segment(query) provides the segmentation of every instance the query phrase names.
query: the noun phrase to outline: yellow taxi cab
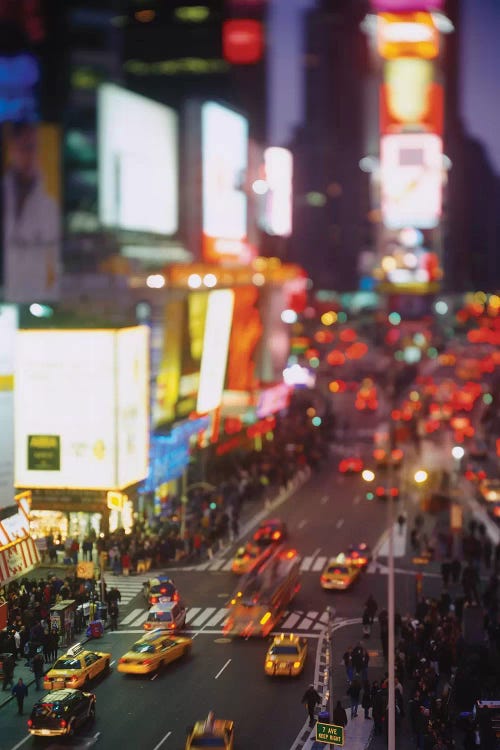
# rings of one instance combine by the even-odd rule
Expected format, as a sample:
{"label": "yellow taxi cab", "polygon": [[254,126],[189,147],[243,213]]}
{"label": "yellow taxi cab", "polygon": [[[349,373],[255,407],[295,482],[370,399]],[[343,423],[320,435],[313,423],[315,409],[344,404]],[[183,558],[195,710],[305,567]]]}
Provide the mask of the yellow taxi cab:
{"label": "yellow taxi cab", "polygon": [[188,735],[185,746],[185,750],[196,750],[209,747],[214,748],[219,748],[225,750],[234,750],[234,721],[223,719],[216,719],[213,712],[210,712],[206,720],[197,721],[194,726],[188,729]]}
{"label": "yellow taxi cab", "polygon": [[296,635],[292,633],[282,633],[274,638],[267,652],[265,660],[265,673],[270,676],[296,676],[300,674],[304,668],[308,647],[307,639]]}
{"label": "yellow taxi cab", "polygon": [[110,653],[87,650],[81,644],[77,644],[56,660],[54,665],[44,677],[43,686],[45,690],[52,690],[66,688],[80,688],[102,673],[109,671],[111,659]]}
{"label": "yellow taxi cab", "polygon": [[233,573],[240,575],[250,572],[256,565],[268,557],[272,551],[272,547],[266,547],[263,549],[257,545],[249,542],[245,546],[239,548],[233,560],[231,569]]}
{"label": "yellow taxi cab", "polygon": [[188,637],[171,637],[162,630],[158,628],[139,639],[118,661],[118,671],[127,674],[147,674],[157,670],[171,662],[189,654],[192,646],[192,639]]}
{"label": "yellow taxi cab", "polygon": [[350,560],[343,554],[340,554],[330,559],[327,563],[321,575],[320,580],[322,588],[328,590],[346,590],[353,584],[360,575],[360,567],[351,564]]}

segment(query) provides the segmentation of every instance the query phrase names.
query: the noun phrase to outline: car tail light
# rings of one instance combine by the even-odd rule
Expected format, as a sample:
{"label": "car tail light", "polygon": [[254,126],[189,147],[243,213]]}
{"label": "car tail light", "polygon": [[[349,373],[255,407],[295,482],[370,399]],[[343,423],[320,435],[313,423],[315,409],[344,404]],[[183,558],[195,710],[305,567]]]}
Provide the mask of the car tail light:
{"label": "car tail light", "polygon": [[33,721],[30,719],[28,719],[27,724],[28,727],[31,728],[33,724]]}
{"label": "car tail light", "polygon": [[399,495],[399,491],[398,488],[394,487],[390,489],[390,494],[392,497],[396,497]]}
{"label": "car tail light", "polygon": [[67,724],[66,720],[62,719],[61,719],[59,723],[59,724],[61,728],[65,728],[67,725]]}
{"label": "car tail light", "polygon": [[123,664],[127,663],[127,659],[123,658],[120,658],[118,661],[119,664]]}
{"label": "car tail light", "polygon": [[174,629],[175,627],[175,623],[171,622],[172,623],[168,623],[168,629]]}
{"label": "car tail light", "polygon": [[158,597],[154,596],[152,596],[151,599],[151,603],[154,604],[158,603],[159,599]]}
{"label": "car tail light", "polygon": [[300,663],[301,662],[297,661],[293,663],[293,668],[298,669],[300,667]]}
{"label": "car tail light", "polygon": [[378,496],[376,497],[381,497],[385,494],[385,490],[384,487],[380,486],[376,488],[375,493]]}
{"label": "car tail light", "polygon": [[277,531],[275,531],[272,535],[272,539],[275,540],[281,539],[280,538],[281,536],[281,532]]}
{"label": "car tail light", "polygon": [[328,577],[325,575],[321,575],[321,582],[325,583],[328,582]]}
{"label": "car tail light", "polygon": [[68,678],[67,682],[76,682],[78,681],[78,677],[76,676],[71,676],[73,677]]}
{"label": "car tail light", "polygon": [[173,601],[175,602],[179,601],[180,598],[178,592],[175,592],[172,598]]}

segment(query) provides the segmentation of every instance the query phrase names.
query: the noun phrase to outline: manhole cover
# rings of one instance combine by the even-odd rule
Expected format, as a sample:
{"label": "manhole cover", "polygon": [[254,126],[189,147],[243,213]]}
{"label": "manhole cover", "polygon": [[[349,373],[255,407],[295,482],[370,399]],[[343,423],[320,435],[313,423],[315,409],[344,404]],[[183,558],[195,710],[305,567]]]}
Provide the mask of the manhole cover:
{"label": "manhole cover", "polygon": [[220,644],[229,643],[233,640],[230,638],[224,637],[221,637],[214,639],[214,642]]}

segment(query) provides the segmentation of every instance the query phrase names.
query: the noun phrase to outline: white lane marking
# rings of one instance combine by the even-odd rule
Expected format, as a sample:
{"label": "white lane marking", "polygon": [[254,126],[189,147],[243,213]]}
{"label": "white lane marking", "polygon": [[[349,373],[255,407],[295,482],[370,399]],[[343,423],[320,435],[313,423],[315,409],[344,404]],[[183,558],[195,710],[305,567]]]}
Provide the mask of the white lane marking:
{"label": "white lane marking", "polygon": [[195,569],[198,570],[206,570],[209,566],[211,563],[211,561],[207,561],[209,562],[202,563],[195,566]]}
{"label": "white lane marking", "polygon": [[211,564],[209,568],[210,571],[215,571],[220,569],[225,563],[225,561],[224,560],[220,560]]}
{"label": "white lane marking", "polygon": [[130,623],[138,617],[138,615],[143,614],[145,610],[138,608],[137,609],[133,609],[131,613],[130,613],[120,621],[120,624],[125,625],[129,624]]}
{"label": "white lane marking", "polygon": [[112,661],[111,660],[110,666],[112,666],[116,663],[116,659]]}
{"label": "white lane marking", "polygon": [[158,672],[155,672],[151,678],[150,677],[150,681],[151,681],[155,680],[158,676]]}
{"label": "white lane marking", "polygon": [[148,611],[142,611],[141,615],[138,617],[133,621],[128,623],[131,627],[135,627],[139,626],[144,623],[147,619],[148,615]]}
{"label": "white lane marking", "polygon": [[12,747],[11,750],[18,750],[16,749],[22,746],[27,740],[31,738],[31,734],[28,734],[25,738]]}
{"label": "white lane marking", "polygon": [[217,674],[214,679],[218,679],[219,677],[226,668],[231,662],[233,660],[229,659],[227,661]]}
{"label": "white lane marking", "polygon": [[227,571],[231,570],[232,566],[232,560],[228,560],[230,561],[227,561],[221,569],[221,570],[226,571]]}
{"label": "white lane marking", "polygon": [[221,609],[206,623],[206,627],[213,627],[217,625],[221,620],[225,619],[227,615],[229,610],[227,609]]}
{"label": "white lane marking", "polygon": [[339,519],[336,523],[336,528],[339,529],[343,526],[344,522],[344,519]]}
{"label": "white lane marking", "polygon": [[312,571],[320,571],[324,566],[326,564],[327,558],[326,556],[319,556],[314,562],[312,566]]}
{"label": "white lane marking", "polygon": [[308,556],[304,558],[303,559],[299,569],[302,571],[308,571],[310,568],[312,564],[313,560],[312,556]]}
{"label": "white lane marking", "polygon": [[201,608],[197,607],[190,607],[187,609],[186,622],[187,624],[191,624],[191,620],[201,611]]}
{"label": "white lane marking", "polygon": [[189,624],[192,627],[196,627],[200,626],[210,617],[216,612],[216,608],[212,607],[206,607],[202,612],[194,621],[190,621]]}
{"label": "white lane marking", "polygon": [[296,626],[299,629],[308,629],[312,624],[312,620],[308,619],[309,618],[304,618],[304,619],[301,623]]}
{"label": "white lane marking", "polygon": [[313,558],[317,558],[315,557],[320,553],[321,549],[322,548],[317,548],[314,552],[312,556]]}
{"label": "white lane marking", "polygon": [[153,749],[154,750],[158,750],[161,746],[172,733],[170,730],[162,739]]}
{"label": "white lane marking", "polygon": [[282,627],[286,629],[291,628],[301,619],[301,615],[298,615],[294,613],[293,613],[283,622]]}
{"label": "white lane marking", "polygon": [[321,498],[320,503],[323,505],[327,503],[329,498],[329,496],[327,495],[325,495]]}
{"label": "white lane marking", "polygon": [[308,522],[308,519],[304,519],[299,522],[297,527],[299,530],[305,527],[305,526]]}
{"label": "white lane marking", "polygon": [[360,503],[361,499],[361,495],[357,494],[353,499],[353,503],[354,505],[358,505]]}

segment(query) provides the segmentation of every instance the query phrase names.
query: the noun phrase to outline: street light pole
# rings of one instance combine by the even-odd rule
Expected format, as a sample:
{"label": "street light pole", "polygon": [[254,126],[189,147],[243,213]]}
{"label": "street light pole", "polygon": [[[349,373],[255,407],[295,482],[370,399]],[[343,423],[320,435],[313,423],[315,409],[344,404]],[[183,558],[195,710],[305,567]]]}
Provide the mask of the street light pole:
{"label": "street light pole", "polygon": [[391,492],[389,492],[387,511],[387,520],[389,531],[388,568],[388,750],[395,750],[396,747],[395,742],[395,634],[394,630],[395,620],[394,575],[394,499]]}

